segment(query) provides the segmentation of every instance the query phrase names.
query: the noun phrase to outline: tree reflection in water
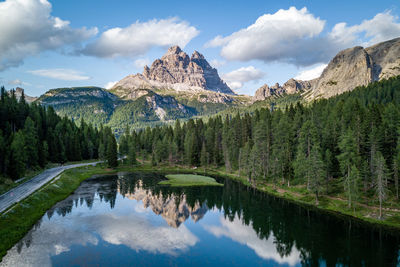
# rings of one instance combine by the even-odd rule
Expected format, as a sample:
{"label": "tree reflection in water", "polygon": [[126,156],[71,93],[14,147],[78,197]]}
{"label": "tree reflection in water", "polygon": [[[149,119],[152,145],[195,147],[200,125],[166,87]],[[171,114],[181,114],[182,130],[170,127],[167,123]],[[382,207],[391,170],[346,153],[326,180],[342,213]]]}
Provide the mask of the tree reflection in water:
{"label": "tree reflection in water", "polygon": [[[204,218],[209,210],[221,212],[222,216],[218,225],[212,225],[208,222],[204,222],[203,228],[209,233],[218,238],[224,237],[253,249],[257,255],[263,258],[272,258],[278,263],[285,263],[293,265],[299,262],[303,265],[310,266],[317,266],[323,263],[329,266],[341,265],[348,266],[398,266],[399,239],[397,235],[380,228],[372,228],[358,223],[348,218],[333,216],[296,205],[284,200],[272,197],[231,180],[223,180],[225,187],[199,187],[179,188],[156,185],[164,177],[160,174],[148,173],[133,173],[93,178],[85,181],[73,194],[63,201],[58,203],[45,214],[49,220],[54,214],[63,217],[74,211],[74,207],[85,206],[91,209],[96,199],[109,204],[110,209],[114,209],[119,196],[137,201],[142,204],[143,208],[161,216],[169,226],[177,229],[176,234],[185,234],[188,239],[187,244],[183,249],[187,249],[198,242],[197,237],[191,236],[183,222],[190,218],[194,222],[199,222]],[[32,233],[40,227],[40,220],[16,247],[20,253],[24,246],[29,247],[32,241]],[[271,251],[272,246],[280,256],[276,258]],[[138,249],[135,245],[131,243],[130,247]],[[94,245],[97,241],[89,239]],[[279,258],[288,260],[283,262]],[[113,236],[110,240],[116,240]]]}

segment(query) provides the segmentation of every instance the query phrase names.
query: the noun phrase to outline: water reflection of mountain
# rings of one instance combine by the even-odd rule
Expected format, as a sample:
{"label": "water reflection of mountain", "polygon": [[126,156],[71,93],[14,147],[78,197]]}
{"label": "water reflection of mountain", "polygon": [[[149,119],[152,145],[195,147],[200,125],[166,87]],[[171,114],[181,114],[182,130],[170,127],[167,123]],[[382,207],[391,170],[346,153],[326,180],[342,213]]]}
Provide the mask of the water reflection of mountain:
{"label": "water reflection of mountain", "polygon": [[[225,181],[223,189],[219,187],[209,188],[205,187],[181,188],[172,188],[155,186],[163,176],[152,174],[145,174],[138,173],[111,177],[93,179],[85,181],[75,194],[58,204],[48,212],[49,218],[53,212],[64,215],[71,211],[74,206],[81,205],[91,206],[95,197],[97,197],[114,207],[118,192],[122,195],[143,201],[144,205],[150,207],[154,212],[163,216],[171,226],[177,226],[190,216],[195,220],[199,220],[208,209],[216,208],[223,211],[225,220],[237,224],[238,220],[244,225],[252,227],[260,239],[273,239],[273,243],[281,257],[292,255],[294,249],[300,252],[301,263],[306,266],[318,266],[323,262],[328,266],[398,266],[398,262],[400,240],[397,234],[390,233],[380,228],[374,229],[361,225],[346,217],[340,218],[328,215],[292,204],[286,201],[269,196],[230,180]],[[236,236],[231,233],[226,232],[223,236]]]}
{"label": "water reflection of mountain", "polygon": [[[179,227],[181,223],[185,221],[191,216],[192,220],[196,222],[203,218],[206,213],[208,209],[206,203],[201,203],[197,200],[193,206],[188,204],[186,195],[184,194],[178,195],[174,193],[163,195],[163,192],[154,193],[150,190],[143,187],[143,181],[140,179],[132,193],[120,193],[129,199],[140,201],[142,201],[145,208],[150,207],[155,214],[162,216],[169,225],[175,228]],[[120,182],[118,188],[122,188]]]}

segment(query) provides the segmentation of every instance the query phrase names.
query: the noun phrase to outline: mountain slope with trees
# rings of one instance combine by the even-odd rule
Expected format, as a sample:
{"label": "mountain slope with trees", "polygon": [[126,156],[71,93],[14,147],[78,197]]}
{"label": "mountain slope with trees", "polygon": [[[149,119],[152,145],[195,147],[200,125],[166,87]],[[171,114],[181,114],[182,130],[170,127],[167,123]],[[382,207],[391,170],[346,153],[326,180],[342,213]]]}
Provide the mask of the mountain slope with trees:
{"label": "mountain slope with trees", "polygon": [[141,155],[150,159],[154,165],[162,164],[179,164],[217,168],[222,168],[227,172],[247,177],[249,183],[254,185],[267,183],[276,186],[302,186],[314,195],[317,204],[321,195],[341,196],[348,200],[348,207],[353,209],[360,203],[379,202],[382,207],[389,198],[397,200],[399,196],[400,134],[400,76],[368,85],[329,99],[323,99],[306,106],[299,103],[273,111],[266,109],[257,110],[252,114],[218,116],[209,118],[207,122],[192,119],[184,123],[177,121],[174,127],[168,126],[156,127],[130,133],[128,129],[120,139],[120,151],[129,155]]}
{"label": "mountain slope with trees", "polygon": [[[24,176],[27,170],[37,170],[45,167],[47,163],[51,162],[56,163],[64,163],[68,161],[76,161],[101,158],[107,159],[109,143],[115,142],[115,137],[110,128],[106,127],[95,128],[92,124],[87,124],[82,118],[78,124],[66,117],[60,118],[52,107],[45,107],[35,103],[31,104],[26,103],[24,94],[17,100],[14,89],[9,94],[2,86],[1,90],[0,109],[0,177],[9,177],[14,180],[18,179]],[[115,144],[113,148],[115,151],[113,158],[117,157]]]}

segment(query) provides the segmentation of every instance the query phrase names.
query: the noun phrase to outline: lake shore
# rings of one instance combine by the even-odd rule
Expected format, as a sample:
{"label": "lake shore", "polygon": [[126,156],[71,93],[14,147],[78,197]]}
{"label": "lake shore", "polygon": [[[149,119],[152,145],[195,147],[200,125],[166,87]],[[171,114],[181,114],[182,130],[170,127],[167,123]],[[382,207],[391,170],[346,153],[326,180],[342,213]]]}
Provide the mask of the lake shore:
{"label": "lake shore", "polygon": [[376,206],[358,205],[355,211],[347,208],[347,204],[346,200],[321,196],[317,207],[315,204],[315,199],[313,195],[309,193],[305,193],[302,189],[294,186],[290,187],[274,187],[269,184],[263,184],[251,185],[246,178],[224,172],[223,170],[199,168],[195,169],[184,166],[162,166],[140,165],[134,166],[122,165],[114,169],[110,169],[101,164],[97,166],[89,166],[68,170],[16,205],[6,213],[0,215],[0,260],[12,246],[16,244],[53,205],[69,196],[85,180],[96,175],[100,175],[115,174],[119,172],[149,171],[170,174],[187,173],[216,176],[236,180],[244,184],[271,195],[277,197],[308,207],[316,209],[336,215],[350,217],[362,222],[370,224],[373,227],[381,226],[390,230],[396,231],[400,230],[400,210],[385,207],[385,218],[382,220],[372,217],[366,217],[366,214],[370,214],[376,212]]}

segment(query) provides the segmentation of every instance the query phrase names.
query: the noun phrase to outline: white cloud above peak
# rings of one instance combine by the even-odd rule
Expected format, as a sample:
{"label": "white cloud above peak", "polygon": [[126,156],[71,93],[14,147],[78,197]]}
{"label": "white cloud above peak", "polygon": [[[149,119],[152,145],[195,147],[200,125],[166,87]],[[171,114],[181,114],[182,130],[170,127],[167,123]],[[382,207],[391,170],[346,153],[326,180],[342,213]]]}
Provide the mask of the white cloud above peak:
{"label": "white cloud above peak", "polygon": [[310,69],[303,70],[298,73],[296,77],[295,75],[295,79],[300,80],[306,81],[314,79],[320,77],[320,76],[325,68],[327,67],[327,64],[320,64]]}
{"label": "white cloud above peak", "polygon": [[280,10],[273,14],[265,14],[258,18],[255,23],[230,35],[225,37],[219,36],[208,42],[205,46],[212,47],[222,46],[220,55],[229,60],[250,61],[248,60],[259,59],[265,61],[273,61],[281,59],[283,57],[290,58],[294,58],[294,53],[293,49],[299,39],[309,39],[314,37],[321,33],[325,25],[325,21],[318,18],[308,12],[307,8],[303,8],[299,10],[291,6],[288,10]]}
{"label": "white cloud above peak", "polygon": [[306,8],[299,9],[292,7],[286,10],[282,9],[273,14],[265,14],[261,16],[251,25],[246,28],[241,29],[227,36],[218,36],[206,43],[205,47],[221,47],[220,55],[228,60],[246,61],[259,60],[266,62],[280,62],[289,63],[298,66],[309,66],[319,63],[325,63],[341,50],[347,48],[357,45],[369,46],[379,42],[398,37],[400,37],[400,27],[399,18],[388,11],[375,15],[372,19],[362,21],[359,25],[348,26],[345,22],[337,23],[330,32],[324,33],[325,21],[311,14]]}
{"label": "white cloud above peak", "polygon": [[109,58],[121,56],[124,57],[135,57],[144,54],[154,47],[166,47],[174,45],[178,45],[183,48],[187,45],[187,43],[199,34],[198,30],[187,22],[183,21],[176,17],[165,19],[155,19],[145,22],[136,21],[136,22],[125,28],[113,28],[103,32],[97,40],[87,45],[81,52],[82,54],[105,58]]}
{"label": "white cloud above peak", "polygon": [[68,81],[78,81],[89,80],[90,78],[91,77],[85,75],[78,71],[70,69],[64,69],[58,68],[56,69],[42,69],[27,71],[30,73],[35,75],[54,79]]}
{"label": "white cloud above peak", "polygon": [[67,45],[73,45],[81,42],[97,34],[97,28],[88,29],[84,27],[80,28],[71,28],[69,22],[60,18],[51,16],[52,6],[47,0],[7,0],[0,3],[0,30],[1,34],[0,43],[0,72],[11,67],[15,67],[23,63],[24,59],[29,56],[35,55],[43,51],[59,49]]}
{"label": "white cloud above peak", "polygon": [[257,81],[264,77],[265,73],[262,71],[258,69],[253,66],[249,66],[247,67],[243,67],[221,75],[224,81],[228,84],[231,89],[238,89],[242,87],[244,83],[252,81]]}

